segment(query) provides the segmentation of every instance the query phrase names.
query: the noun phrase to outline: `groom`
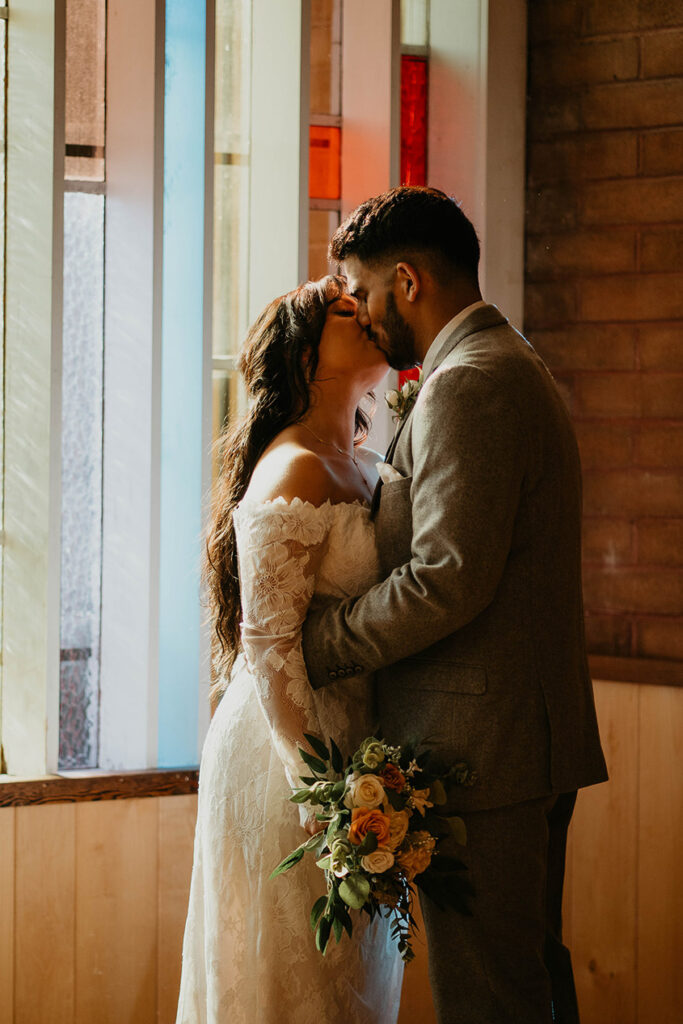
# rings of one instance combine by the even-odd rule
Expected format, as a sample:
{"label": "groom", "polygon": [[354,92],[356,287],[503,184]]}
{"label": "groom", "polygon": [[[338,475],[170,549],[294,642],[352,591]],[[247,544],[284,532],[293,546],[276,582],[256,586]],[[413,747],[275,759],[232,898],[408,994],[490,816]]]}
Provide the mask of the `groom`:
{"label": "groom", "polygon": [[482,301],[478,283],[479,246],[474,229],[456,202],[437,189],[397,187],[360,205],[335,233],[330,256],[343,264],[351,294],[358,298],[358,320],[397,370],[422,363],[424,383],[413,409],[399,422],[386,459],[391,465],[375,498],[375,523],[383,580],[364,596],[312,610],[304,628],[304,654],[314,688],[360,671],[377,672],[379,715],[385,737],[394,744],[424,739],[444,767],[464,759],[479,779],[472,788],[452,790],[445,812],[462,814],[469,833],[464,855],[475,892],[472,917],[439,908],[426,897],[421,899],[430,952],[430,977],[439,1024],[576,1024],[578,1017],[569,952],[561,943],[561,904],[566,838],[577,789],[606,779],[585,652],[580,563],[581,478],[573,429],[552,377],[534,350],[495,307]]}

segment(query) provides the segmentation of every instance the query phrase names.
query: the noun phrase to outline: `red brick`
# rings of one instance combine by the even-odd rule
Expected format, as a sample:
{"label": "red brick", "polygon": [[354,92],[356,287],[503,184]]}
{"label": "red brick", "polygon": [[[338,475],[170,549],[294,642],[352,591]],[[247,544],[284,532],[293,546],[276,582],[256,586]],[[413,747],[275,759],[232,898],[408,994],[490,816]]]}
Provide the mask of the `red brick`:
{"label": "red brick", "polygon": [[589,224],[614,224],[662,222],[669,223],[683,219],[683,180],[672,179],[665,181],[650,178],[588,183],[583,187],[582,220]]}
{"label": "red brick", "polygon": [[566,329],[556,330],[536,330],[531,342],[552,370],[629,370],[634,368],[636,329],[628,324],[600,324],[582,325],[578,324]]}
{"label": "red brick", "polygon": [[664,516],[679,516],[683,507],[683,474],[673,470],[616,469],[599,471],[588,471],[584,473],[584,514],[589,515],[606,515],[619,517]]}
{"label": "red brick", "polygon": [[600,615],[587,610],[585,618],[587,647],[590,654],[621,656],[630,656],[632,643],[631,636],[632,629],[630,620],[622,615]]}
{"label": "red brick", "polygon": [[525,290],[525,322],[532,328],[554,327],[576,320],[576,295],[575,288],[572,282],[553,282],[541,284],[527,283]]}
{"label": "red brick", "polygon": [[584,469],[609,468],[629,466],[632,460],[633,440],[631,427],[619,423],[576,420],[574,424],[580,449],[581,462]]}
{"label": "red brick", "polygon": [[673,615],[683,615],[683,571],[674,570],[625,568],[601,569],[586,566],[583,573],[584,599],[586,606],[594,611],[617,613],[621,611]]}
{"label": "red brick", "polygon": [[638,78],[639,46],[637,37],[627,37],[622,39],[594,42],[572,42],[567,40],[540,48],[532,49],[530,63],[530,87],[532,92],[538,88],[563,87]]}
{"label": "red brick", "polygon": [[537,0],[529,5],[528,20],[529,41],[532,46],[542,42],[570,37],[577,34],[580,26],[581,16],[581,5],[574,0]]}
{"label": "red brick", "polygon": [[683,566],[683,518],[673,519],[655,518],[639,520],[636,527],[637,531],[637,559],[639,564],[646,565]]}
{"label": "red brick", "polygon": [[578,131],[583,127],[581,111],[581,98],[578,93],[568,92],[557,95],[546,90],[539,90],[532,98],[527,107],[527,135],[531,140],[540,139],[560,133],[569,133]]}
{"label": "red brick", "polygon": [[573,187],[577,180],[584,180],[633,176],[637,173],[638,147],[637,135],[632,132],[597,132],[549,141],[530,142],[528,157],[528,178],[530,183],[540,183],[561,180],[570,181]]}
{"label": "red brick", "polygon": [[594,274],[636,270],[636,239],[633,229],[617,229],[609,231],[598,230],[528,237],[526,258],[528,274],[535,279],[546,277],[563,276],[568,272],[589,272]]}
{"label": "red brick", "polygon": [[583,33],[587,35],[615,32],[623,32],[636,29],[665,27],[683,24],[683,14],[678,0],[588,0],[577,5],[584,9]]}
{"label": "red brick", "polygon": [[683,618],[662,618],[653,617],[637,621],[636,630],[635,655],[645,657],[669,660],[683,660]]}
{"label": "red brick", "polygon": [[527,190],[526,205],[526,230],[532,232],[536,229],[545,232],[554,228],[567,230],[575,226],[577,215],[577,198],[574,190],[566,185],[562,186],[543,186]]}
{"label": "red brick", "polygon": [[683,370],[683,323],[655,323],[641,325],[638,329],[638,338],[637,347],[639,363],[642,369]]}
{"label": "red brick", "polygon": [[683,317],[683,274],[652,274],[648,275],[624,275],[617,277],[599,277],[582,281],[579,296],[579,321],[603,321],[666,320]]}
{"label": "red brick", "polygon": [[657,131],[641,134],[641,172],[646,175],[673,175],[683,173],[683,130],[677,129],[668,131]]}
{"label": "red brick", "polygon": [[683,76],[683,31],[677,30],[648,34],[642,36],[642,76],[646,78],[656,77]]}
{"label": "red brick", "polygon": [[674,374],[651,373],[642,375],[642,416],[652,418],[683,418],[683,373]]}
{"label": "red brick", "polygon": [[609,418],[616,417],[638,417],[640,410],[640,374],[636,373],[618,372],[620,373],[589,373],[579,374],[575,381],[575,409],[580,416]]}
{"label": "red brick", "polygon": [[683,270],[683,226],[657,231],[647,230],[641,233],[640,264],[640,269],[644,271],[653,271],[662,270],[667,271]]}
{"label": "red brick", "polygon": [[636,435],[634,443],[634,465],[641,467],[664,468],[683,467],[683,424],[676,422],[652,425],[648,422],[642,422]]}
{"label": "red brick", "polygon": [[611,567],[633,563],[632,527],[631,523],[626,520],[615,519],[602,517],[585,517],[583,524],[583,558],[586,563],[596,563]]}
{"label": "red brick", "polygon": [[555,375],[554,379],[560,394],[569,412],[572,413],[574,408],[574,398],[573,389],[574,383],[573,378],[567,376]]}
{"label": "red brick", "polygon": [[683,101],[683,79],[664,79],[590,86],[581,95],[580,115],[582,127],[590,129],[623,128],[630,127],[640,128],[680,124]]}

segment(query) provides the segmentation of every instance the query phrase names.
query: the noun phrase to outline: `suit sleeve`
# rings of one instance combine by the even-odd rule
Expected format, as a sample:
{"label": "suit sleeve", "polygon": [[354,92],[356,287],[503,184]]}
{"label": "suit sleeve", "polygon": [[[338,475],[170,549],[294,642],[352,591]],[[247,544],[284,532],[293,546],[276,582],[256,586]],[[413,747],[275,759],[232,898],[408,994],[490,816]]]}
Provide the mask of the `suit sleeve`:
{"label": "suit sleeve", "polygon": [[412,415],[413,476],[411,485],[412,527],[411,559],[363,596],[312,610],[303,627],[303,648],[310,681],[316,688],[331,682],[336,665],[352,662],[371,672],[418,653],[475,619],[492,601],[508,558],[522,486],[527,448],[519,412],[499,383],[478,367],[461,365],[440,369],[428,380]]}

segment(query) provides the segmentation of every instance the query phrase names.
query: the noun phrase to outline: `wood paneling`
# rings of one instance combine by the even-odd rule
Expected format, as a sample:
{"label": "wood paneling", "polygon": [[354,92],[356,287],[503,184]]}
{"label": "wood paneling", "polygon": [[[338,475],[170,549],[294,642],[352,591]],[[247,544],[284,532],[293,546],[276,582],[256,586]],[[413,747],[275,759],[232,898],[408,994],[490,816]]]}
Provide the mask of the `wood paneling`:
{"label": "wood paneling", "polygon": [[157,1021],[161,1024],[171,1024],[175,1019],[179,990],[183,934],[187,910],[193,854],[193,845],[198,799],[194,796],[181,796],[159,801],[159,864],[158,887],[158,964]]}
{"label": "wood paneling", "polygon": [[15,813],[13,809],[1,809],[0,814],[0,1021],[13,1021],[14,1007],[14,898],[15,876]]}
{"label": "wood paneling", "polygon": [[589,1024],[636,1024],[636,901],[638,810],[638,710],[639,688],[631,684],[596,684],[595,694],[602,739],[611,778],[610,783],[588,788],[579,794],[570,834],[570,872],[565,903],[569,906],[570,938],[577,987],[583,1019]]}
{"label": "wood paneling", "polygon": [[641,1023],[678,1024],[683,1020],[683,723],[681,691],[659,688],[646,688],[641,693],[641,745],[638,901],[638,1018]]}
{"label": "wood paneling", "polygon": [[[110,802],[76,804],[76,848],[77,870],[76,913],[76,1024],[148,1024],[156,1020],[157,996],[157,946],[158,800],[135,799]],[[47,808],[36,809],[39,814]]]}
{"label": "wood paneling", "polygon": [[15,1024],[73,1024],[74,1018],[75,832],[75,807],[51,807],[24,807],[16,809],[15,928]]}

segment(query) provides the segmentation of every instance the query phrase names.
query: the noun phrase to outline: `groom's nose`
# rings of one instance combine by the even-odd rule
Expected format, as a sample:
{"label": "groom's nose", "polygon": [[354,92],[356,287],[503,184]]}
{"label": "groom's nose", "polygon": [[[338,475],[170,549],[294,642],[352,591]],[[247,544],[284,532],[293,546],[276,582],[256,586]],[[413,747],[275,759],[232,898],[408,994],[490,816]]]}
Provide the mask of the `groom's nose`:
{"label": "groom's nose", "polygon": [[356,313],[356,319],[360,326],[366,329],[370,326],[370,317],[369,317],[366,303],[359,301]]}

